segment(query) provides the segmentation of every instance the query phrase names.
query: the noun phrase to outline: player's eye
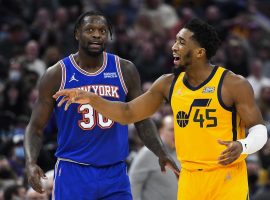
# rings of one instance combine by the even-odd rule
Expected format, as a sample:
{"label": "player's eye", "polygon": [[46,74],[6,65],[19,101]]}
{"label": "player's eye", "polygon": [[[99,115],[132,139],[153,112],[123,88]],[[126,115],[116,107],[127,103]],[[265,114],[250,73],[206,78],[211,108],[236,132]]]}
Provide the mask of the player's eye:
{"label": "player's eye", "polygon": [[93,29],[92,28],[88,28],[87,27],[86,32],[91,33],[89,32],[93,32]]}
{"label": "player's eye", "polygon": [[102,29],[101,32],[103,34],[107,33],[107,30],[106,29]]}

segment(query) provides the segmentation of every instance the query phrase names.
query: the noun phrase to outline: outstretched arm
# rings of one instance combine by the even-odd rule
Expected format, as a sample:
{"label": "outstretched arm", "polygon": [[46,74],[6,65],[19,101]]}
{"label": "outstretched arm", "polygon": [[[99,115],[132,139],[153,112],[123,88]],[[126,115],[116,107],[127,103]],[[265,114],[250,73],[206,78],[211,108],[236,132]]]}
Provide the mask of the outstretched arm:
{"label": "outstretched arm", "polygon": [[[141,117],[139,112],[147,114],[146,116],[150,116],[163,104],[165,96],[164,87],[165,84],[164,81],[165,76],[161,78],[153,84],[149,91],[146,92],[141,98],[140,95],[142,95],[141,83],[138,71],[137,70],[133,63],[122,59],[121,67],[122,65],[122,70],[125,82],[128,88],[127,101],[132,101],[130,107],[134,114],[131,116],[131,120],[135,116]],[[144,143],[146,147],[159,157],[160,166],[162,171],[165,171],[166,162],[170,162],[170,165],[173,165],[173,168],[178,170],[177,167],[173,161],[167,154],[157,129],[153,121],[149,118],[135,123],[135,126],[139,135],[139,136]],[[142,99],[139,101],[135,100],[138,97]]]}
{"label": "outstretched arm", "polygon": [[[41,168],[36,164],[39,153],[42,146],[43,138],[43,129],[47,123],[51,115],[53,108],[54,104],[54,100],[51,96],[57,91],[57,87],[59,88],[60,83],[61,79],[61,72],[60,66],[55,66],[48,69],[42,78],[40,82],[38,87],[39,93],[35,106],[32,113],[30,121],[26,129],[24,145],[25,152],[26,158],[26,168],[28,180],[29,184],[31,185],[33,189],[40,193],[45,192],[41,185],[40,178],[45,178],[45,175]],[[55,81],[58,80],[59,84]]]}
{"label": "outstretched arm", "polygon": [[79,89],[67,89],[59,91],[53,96],[55,99],[61,96],[64,96],[62,100],[59,102],[58,106],[60,106],[66,102],[65,109],[66,111],[71,103],[85,104],[89,104],[98,112],[110,119],[118,122],[122,124],[127,124],[137,122],[142,120],[150,116],[156,112],[163,102],[163,97],[160,91],[160,88],[162,84],[162,77],[157,80],[149,90],[145,93],[129,102],[111,101],[105,99],[93,93],[84,91]]}

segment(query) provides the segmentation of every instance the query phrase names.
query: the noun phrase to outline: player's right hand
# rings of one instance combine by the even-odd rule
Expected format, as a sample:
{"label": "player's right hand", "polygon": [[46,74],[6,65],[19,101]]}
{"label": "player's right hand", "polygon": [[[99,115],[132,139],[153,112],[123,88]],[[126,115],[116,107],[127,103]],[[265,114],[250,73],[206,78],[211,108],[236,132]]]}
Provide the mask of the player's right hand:
{"label": "player's right hand", "polygon": [[26,171],[28,182],[32,188],[36,191],[40,193],[44,193],[45,191],[41,184],[41,178],[46,179],[48,179],[47,178],[42,169],[36,164],[26,164]]}
{"label": "player's right hand", "polygon": [[77,89],[64,89],[57,92],[53,95],[53,98],[57,99],[58,97],[63,96],[63,97],[59,103],[58,102],[58,107],[59,107],[66,102],[64,109],[65,110],[67,110],[70,105],[70,104],[74,103],[81,104],[85,104],[89,103],[90,99],[91,93],[83,90]]}

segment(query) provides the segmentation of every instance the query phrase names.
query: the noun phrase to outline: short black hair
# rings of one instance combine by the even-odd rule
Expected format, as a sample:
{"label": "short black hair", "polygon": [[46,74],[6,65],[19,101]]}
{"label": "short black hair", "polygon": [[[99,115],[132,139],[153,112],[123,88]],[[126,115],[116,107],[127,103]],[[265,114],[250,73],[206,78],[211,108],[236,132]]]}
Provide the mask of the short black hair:
{"label": "short black hair", "polygon": [[74,32],[74,38],[76,33],[76,32],[79,27],[80,27],[82,23],[84,18],[87,16],[100,16],[104,17],[107,23],[111,39],[112,37],[112,25],[110,21],[106,15],[99,11],[96,11],[92,10],[94,11],[88,11],[84,13],[81,14],[77,19],[75,23]]}
{"label": "short black hair", "polygon": [[206,50],[206,55],[207,59],[208,59],[212,58],[215,54],[221,43],[221,42],[216,31],[214,27],[203,21],[197,18],[193,18],[195,19],[192,19],[183,27],[193,32],[193,36],[192,36],[200,45],[200,46]]}

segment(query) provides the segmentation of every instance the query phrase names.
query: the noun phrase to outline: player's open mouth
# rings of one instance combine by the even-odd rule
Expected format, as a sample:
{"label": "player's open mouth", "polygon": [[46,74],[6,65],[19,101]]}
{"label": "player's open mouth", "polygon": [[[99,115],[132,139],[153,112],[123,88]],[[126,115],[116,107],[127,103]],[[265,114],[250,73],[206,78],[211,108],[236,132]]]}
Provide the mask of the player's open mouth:
{"label": "player's open mouth", "polygon": [[180,63],[180,57],[174,54],[173,56],[174,58],[174,64],[178,66]]}

